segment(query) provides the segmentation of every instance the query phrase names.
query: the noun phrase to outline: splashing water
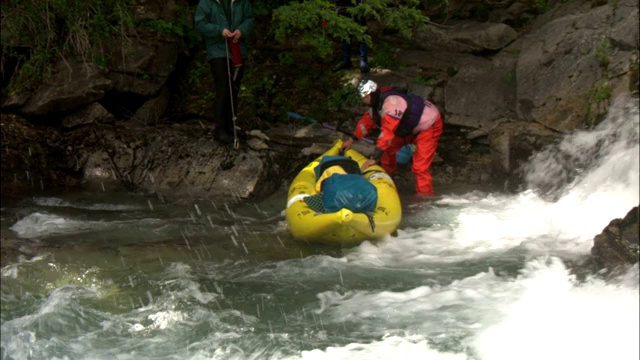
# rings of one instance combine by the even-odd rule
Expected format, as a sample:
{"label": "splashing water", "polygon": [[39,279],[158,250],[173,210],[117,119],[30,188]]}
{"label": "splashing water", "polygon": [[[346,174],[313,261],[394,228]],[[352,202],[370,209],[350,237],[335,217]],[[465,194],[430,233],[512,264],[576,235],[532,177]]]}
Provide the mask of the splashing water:
{"label": "splashing water", "polygon": [[581,191],[586,194],[600,191],[602,188],[611,189],[614,194],[617,186],[624,188],[638,182],[638,146],[639,139],[638,108],[638,100],[621,98],[612,109],[606,120],[599,124],[594,130],[578,132],[566,137],[562,142],[535,155],[526,167],[526,179],[531,189],[550,189],[554,191],[564,193],[574,191]]}
{"label": "splashing water", "polygon": [[639,201],[638,99],[623,104],[594,130],[570,134],[562,143],[536,154],[527,168],[528,190],[514,195],[477,193],[446,196],[429,204],[411,204],[397,236],[347,249],[313,246],[292,241],[282,220],[256,221],[280,212],[283,195],[264,203],[216,206],[205,201],[175,203],[132,193],[106,204],[103,195],[93,203],[65,194],[52,198],[35,198],[16,209],[2,208],[2,239],[21,238],[21,260],[1,268],[1,359],[283,359],[441,359],[445,360],[568,359],[639,359],[639,273],[637,264],[618,278],[606,282],[596,277],[577,278],[570,265],[588,257],[594,239],[612,219],[625,216]]}

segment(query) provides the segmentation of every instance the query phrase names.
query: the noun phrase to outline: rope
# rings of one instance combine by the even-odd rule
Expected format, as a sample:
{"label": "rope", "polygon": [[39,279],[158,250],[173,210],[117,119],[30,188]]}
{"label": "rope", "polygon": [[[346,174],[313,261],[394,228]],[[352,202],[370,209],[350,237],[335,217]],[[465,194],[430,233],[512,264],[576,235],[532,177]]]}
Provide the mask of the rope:
{"label": "rope", "polygon": [[232,116],[234,143],[233,145],[235,149],[239,149],[239,140],[237,136],[236,123],[236,118],[234,106],[233,95],[233,87],[231,73],[230,65],[229,63],[230,61],[228,41],[229,40],[225,39],[225,43],[227,63],[228,77],[229,83],[230,99]]}

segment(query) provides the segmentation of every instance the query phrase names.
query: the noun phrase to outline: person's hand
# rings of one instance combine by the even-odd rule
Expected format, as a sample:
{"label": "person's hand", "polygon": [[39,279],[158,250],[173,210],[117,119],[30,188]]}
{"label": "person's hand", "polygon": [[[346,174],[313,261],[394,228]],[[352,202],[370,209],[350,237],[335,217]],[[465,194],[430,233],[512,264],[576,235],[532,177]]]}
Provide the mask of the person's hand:
{"label": "person's hand", "polygon": [[349,149],[350,149],[353,143],[353,138],[349,138],[343,142],[340,148],[340,152],[343,153]]}
{"label": "person's hand", "polygon": [[364,162],[361,168],[362,172],[363,171],[367,168],[377,163],[376,162],[376,161],[372,159],[368,159],[368,160]]}
{"label": "person's hand", "polygon": [[233,37],[233,33],[228,29],[225,28],[222,32],[222,36],[226,38],[230,38]]}
{"label": "person's hand", "polygon": [[233,37],[233,41],[236,42],[237,42],[242,35],[242,32],[240,30],[236,29],[231,35]]}

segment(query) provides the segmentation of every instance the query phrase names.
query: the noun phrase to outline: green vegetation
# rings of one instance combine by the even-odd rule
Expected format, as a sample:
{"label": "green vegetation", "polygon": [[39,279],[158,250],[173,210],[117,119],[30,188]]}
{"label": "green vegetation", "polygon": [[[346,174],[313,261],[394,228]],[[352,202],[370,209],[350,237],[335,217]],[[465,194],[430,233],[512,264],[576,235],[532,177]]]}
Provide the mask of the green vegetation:
{"label": "green vegetation", "polygon": [[599,42],[595,50],[595,55],[601,67],[605,68],[608,66],[615,51],[610,42],[608,38],[605,38]]}
{"label": "green vegetation", "polygon": [[356,92],[352,86],[344,86],[339,88],[328,96],[327,105],[331,110],[337,110],[345,106],[350,106],[357,105],[361,103],[361,101]]}
{"label": "green vegetation", "polygon": [[[366,42],[369,46],[373,45],[371,37],[367,32],[367,28],[356,23],[349,17],[338,15],[333,4],[325,0],[309,0],[302,2],[292,2],[287,5],[274,9],[272,17],[272,29],[275,39],[283,43],[293,38],[300,38],[303,45],[309,47],[318,57],[325,58],[332,54],[332,50],[336,42],[343,40],[360,39]],[[395,6],[395,2],[390,0],[369,0],[346,10],[354,16],[360,16],[381,22],[383,26],[396,30],[406,37],[411,36],[414,30],[423,28],[429,20],[417,8],[420,4],[420,0],[406,0],[402,6]],[[326,22],[326,26],[322,26],[322,22]]]}
{"label": "green vegetation", "polygon": [[611,96],[611,89],[608,83],[604,81],[601,81],[593,85],[589,95],[591,102],[599,103],[608,100]]}
{"label": "green vegetation", "polygon": [[187,76],[186,80],[188,84],[192,85],[200,83],[202,80],[208,76],[209,69],[208,64],[204,59],[199,59],[192,61],[191,66],[187,72]]}
{"label": "green vegetation", "polygon": [[547,0],[535,0],[535,5],[536,11],[540,14],[542,14],[549,10],[549,2],[548,4]]}
{"label": "green vegetation", "polygon": [[413,83],[420,84],[429,86],[433,86],[437,85],[437,80],[431,77],[419,76],[417,76],[410,81]]}
{"label": "green vegetation", "polygon": [[394,51],[395,48],[389,44],[385,42],[380,42],[372,49],[374,53],[370,57],[370,65],[375,66],[386,68],[391,67],[396,64],[396,57]]}
{"label": "green vegetation", "polygon": [[608,107],[608,102],[611,97],[611,92],[612,90],[610,84],[605,80],[600,80],[593,85],[589,93],[589,100],[588,104],[586,124],[588,128],[593,128],[603,120],[606,114]]}
{"label": "green vegetation", "polygon": [[[114,61],[128,56],[128,45],[144,27],[175,35],[184,41],[190,54],[190,61],[183,69],[183,84],[179,85],[189,99],[187,107],[191,110],[200,105],[205,112],[213,95],[208,65],[205,59],[199,58],[203,45],[202,37],[193,27],[194,5],[171,8],[171,18],[137,20],[132,0],[8,0],[1,3],[2,28],[2,95],[11,96],[32,90],[51,74],[52,66],[62,60],[90,62],[106,67]],[[328,102],[331,109],[352,103],[352,89],[344,84],[340,74],[331,74],[328,69],[333,54],[341,40],[362,39],[371,46],[370,65],[387,67],[398,66],[392,47],[384,43],[374,44],[367,28],[359,25],[349,17],[339,16],[332,2],[324,0],[307,0],[299,3],[286,0],[253,0],[252,5],[257,21],[256,31],[251,38],[251,60],[246,72],[241,93],[243,108],[251,112],[245,118],[256,116],[268,120],[283,109],[302,103]],[[405,0],[400,6],[396,0],[367,0],[348,10],[355,16],[363,16],[380,24],[382,30],[396,32],[408,38],[414,31],[423,27],[429,20],[420,10],[423,5],[420,0]],[[444,13],[448,4],[447,0],[430,0],[430,6],[440,6]],[[294,71],[304,64],[305,72]],[[116,49],[122,49],[123,53],[115,54]],[[332,92],[325,89],[337,89]]]}
{"label": "green vegetation", "polygon": [[[251,69],[243,81],[245,93],[242,98],[243,108],[253,108],[260,117],[269,121],[288,121],[281,116],[282,109],[293,110],[308,104],[326,103],[328,111],[318,114],[307,114],[323,121],[331,121],[332,113],[350,105],[359,104],[359,100],[352,87],[345,84],[341,74],[331,74],[328,68],[333,60],[334,51],[338,48],[341,40],[364,40],[370,47],[369,64],[378,67],[397,66],[393,47],[383,43],[373,43],[367,28],[356,23],[349,17],[338,15],[333,4],[325,0],[307,0],[302,2],[281,1],[275,2],[251,2],[256,14],[271,14],[267,32],[255,32],[256,42],[261,49],[252,59],[261,65],[260,73]],[[385,0],[367,0],[347,10],[354,16],[363,16],[369,21],[378,21],[385,28],[410,38],[414,30],[422,28],[429,20],[418,9],[421,1],[413,0],[403,2],[403,6],[397,6],[395,1]],[[276,51],[278,61],[274,63],[267,52]],[[297,72],[298,64],[304,64],[305,72]],[[447,0],[433,0],[445,4]]]}
{"label": "green vegetation", "polygon": [[513,83],[514,81],[515,76],[514,71],[510,71],[504,74],[504,80],[508,83]]}
{"label": "green vegetation", "polygon": [[9,84],[3,84],[3,93],[10,94],[18,93],[34,86],[49,73],[51,64],[66,58],[92,61],[98,64],[105,64],[109,55],[110,42],[114,37],[121,41],[132,34],[133,20],[127,8],[127,0],[51,0],[47,1],[31,0],[11,0],[2,3],[1,16],[3,20],[2,41],[2,60],[15,64],[11,69],[2,68],[3,81],[10,79]]}

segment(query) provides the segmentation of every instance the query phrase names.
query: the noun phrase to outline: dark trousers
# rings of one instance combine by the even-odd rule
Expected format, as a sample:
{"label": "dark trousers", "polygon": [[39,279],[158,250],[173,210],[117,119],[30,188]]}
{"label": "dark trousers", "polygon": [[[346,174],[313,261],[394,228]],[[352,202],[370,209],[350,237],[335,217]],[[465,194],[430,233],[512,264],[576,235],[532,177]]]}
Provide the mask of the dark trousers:
{"label": "dark trousers", "polygon": [[[209,61],[213,77],[215,90],[214,109],[214,124],[216,128],[221,126],[227,134],[232,135],[234,132],[234,115],[237,115],[238,103],[238,93],[244,72],[246,62],[243,58],[243,66],[235,68],[231,60],[226,58],[216,58]],[[231,85],[232,93],[230,90],[229,72],[232,78]]]}
{"label": "dark trousers", "polygon": [[[348,6],[338,6],[337,9],[338,14],[341,16],[351,17],[356,23],[362,26],[366,26],[366,18],[359,16],[354,16],[350,15],[347,11],[347,7],[354,6],[351,4]],[[351,62],[350,55],[351,57],[351,41],[342,41],[342,61],[350,64]],[[359,53],[360,59],[366,63],[368,62],[368,48],[366,43],[362,40],[357,42]]]}

